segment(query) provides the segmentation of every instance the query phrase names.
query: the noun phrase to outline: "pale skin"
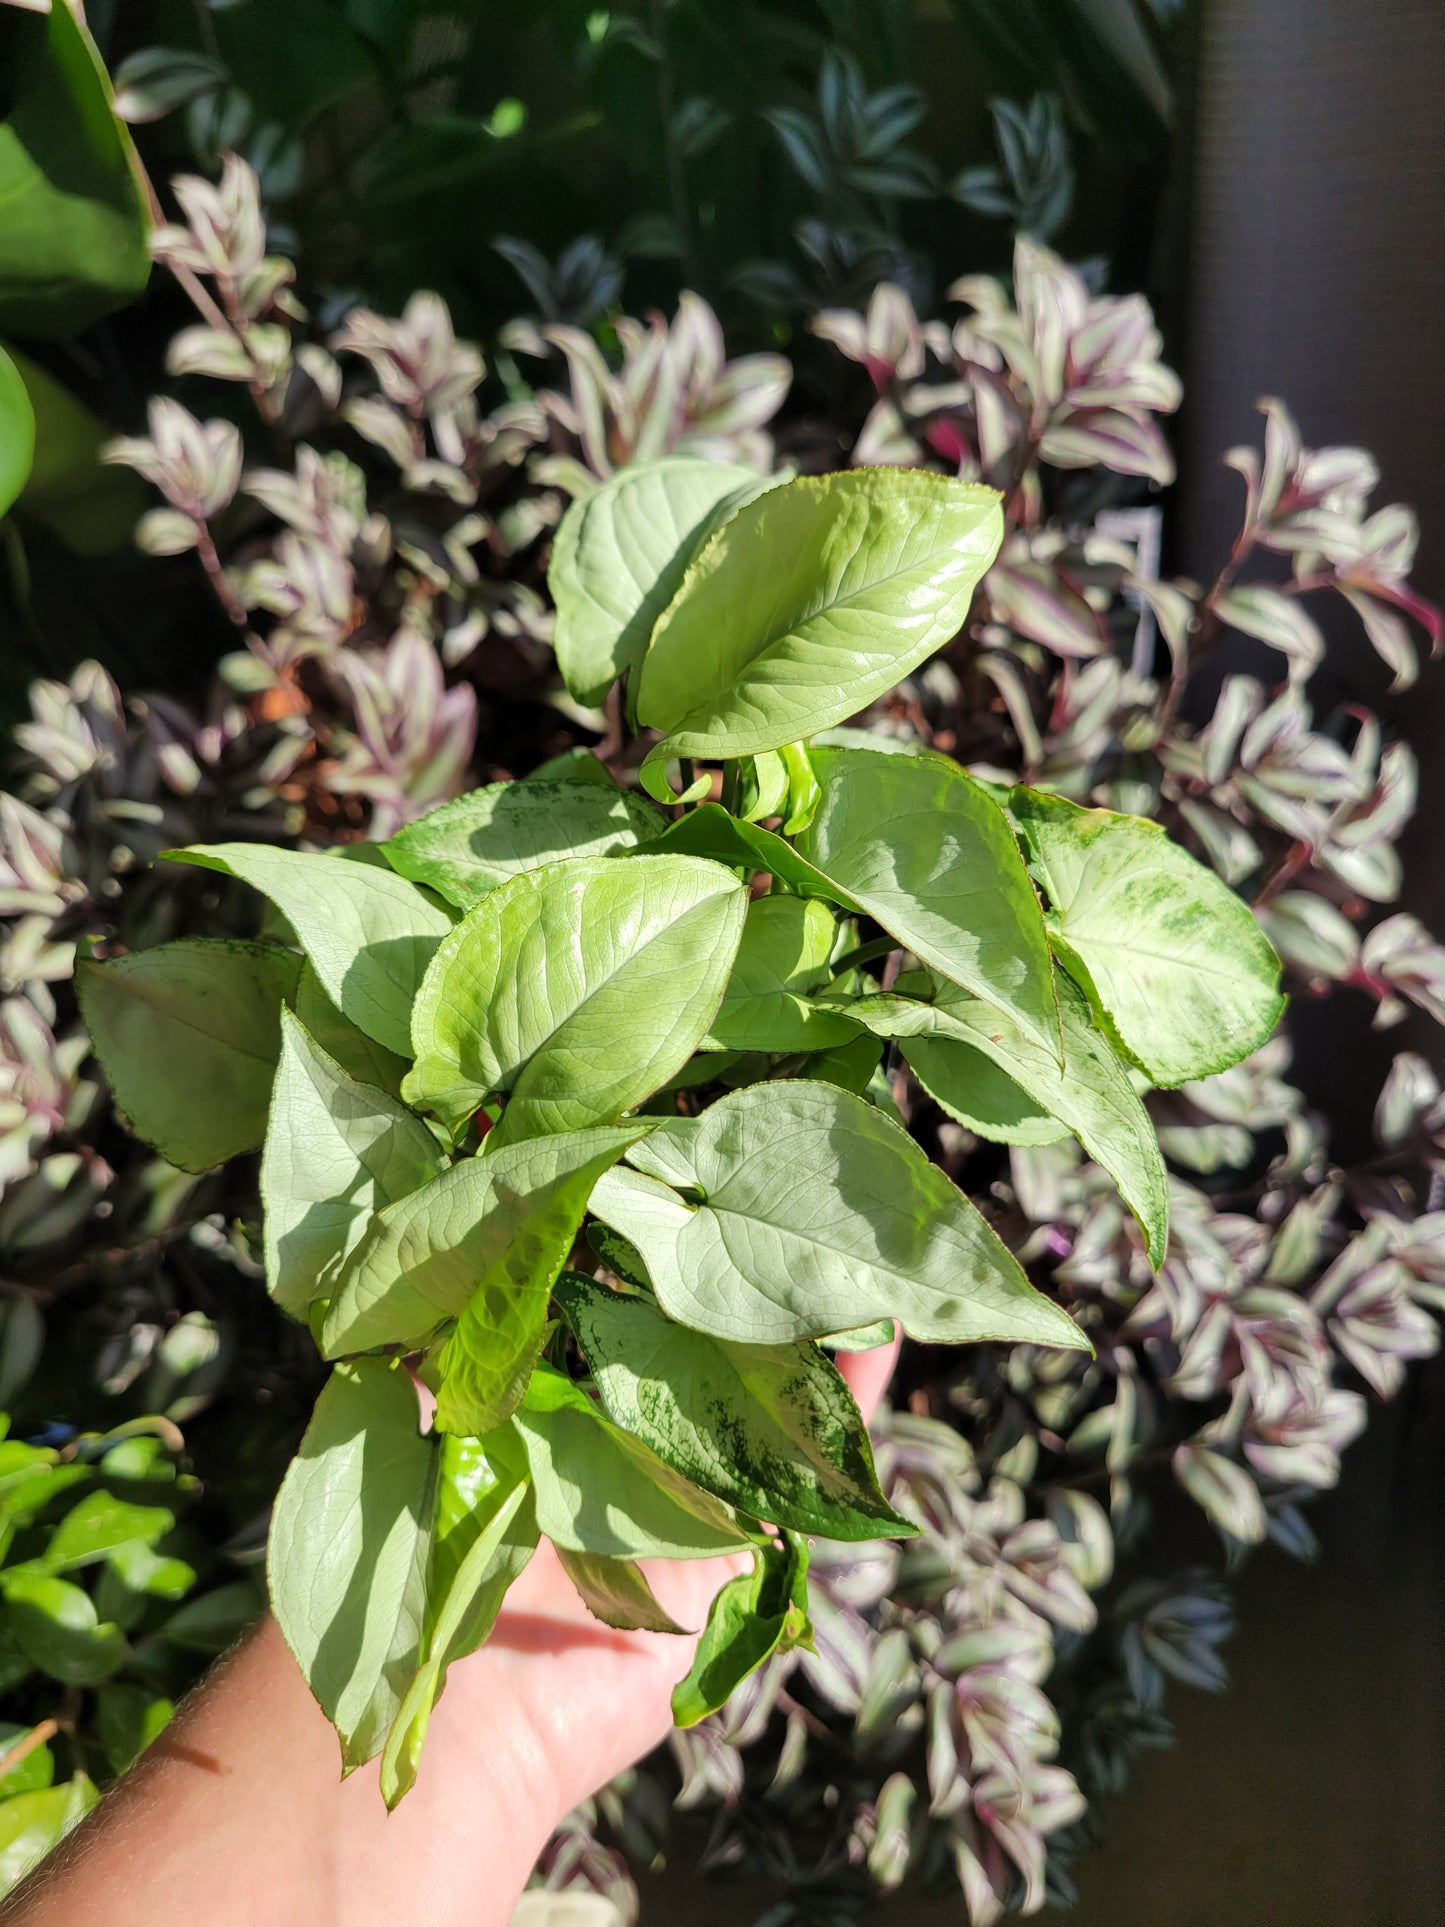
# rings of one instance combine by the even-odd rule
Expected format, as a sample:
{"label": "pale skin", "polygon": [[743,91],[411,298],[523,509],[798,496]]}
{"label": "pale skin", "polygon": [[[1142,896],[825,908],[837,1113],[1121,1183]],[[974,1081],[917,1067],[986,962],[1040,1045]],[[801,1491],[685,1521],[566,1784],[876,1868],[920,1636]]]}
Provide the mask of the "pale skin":
{"label": "pale skin", "polygon": [[[266,1618],[220,1663],[125,1780],[0,1912],[2,1927],[156,1926],[170,1921],[204,1921],[208,1927],[348,1927],[415,1922],[431,1927],[505,1927],[534,1862],[556,1824],[571,1808],[658,1744],[670,1726],[669,1692],[692,1658],[692,1638],[611,1631],[590,1617],[545,1542],[511,1592],[488,1645],[453,1668],[429,1733],[416,1787],[391,1816],[381,1803],[376,1762],[341,1782],[336,1736],[314,1702],[273,1620]],[[648,1578],[678,1624],[700,1629],[712,1595],[736,1565],[724,1560],[647,1563]],[[866,1415],[889,1382],[896,1346],[838,1360]]]}

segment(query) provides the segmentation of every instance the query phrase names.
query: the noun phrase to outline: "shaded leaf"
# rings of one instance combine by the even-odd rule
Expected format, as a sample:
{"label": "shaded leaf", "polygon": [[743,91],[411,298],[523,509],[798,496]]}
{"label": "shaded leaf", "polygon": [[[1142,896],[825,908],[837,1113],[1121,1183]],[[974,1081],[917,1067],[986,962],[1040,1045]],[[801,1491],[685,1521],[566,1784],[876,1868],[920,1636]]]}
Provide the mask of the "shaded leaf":
{"label": "shaded leaf", "polygon": [[301,960],[274,945],[215,939],[184,939],[105,962],[79,961],[75,977],[82,1015],[116,1100],[137,1133],[180,1169],[199,1172],[261,1145],[279,1050],[281,1008],[296,990]]}
{"label": "shaded leaf", "polygon": [[787,1532],[776,1541],[755,1551],[753,1571],[730,1580],[715,1597],[689,1673],[672,1691],[672,1711],[677,1726],[688,1727],[720,1709],[741,1682],[775,1652],[812,1641],[807,1606],[808,1547],[805,1540]]}
{"label": "shaded leaf", "polygon": [[301,1317],[316,1298],[329,1295],[341,1267],[379,1210],[411,1193],[441,1172],[444,1161],[438,1144],[421,1120],[376,1086],[352,1080],[311,1038],[295,1016],[282,1012],[282,1043],[261,1170],[267,1288],[279,1304]]}
{"label": "shaded leaf", "polygon": [[173,858],[239,878],[266,895],[289,922],[328,996],[345,1017],[389,1051],[410,1054],[410,1010],[431,956],[454,920],[407,881],[377,864],[233,842],[167,853]]}
{"label": "shaded leaf", "polygon": [[633,1560],[613,1558],[557,1548],[558,1559],[589,1612],[602,1623],[617,1630],[643,1630],[665,1634],[685,1634],[657,1600],[641,1568]]}
{"label": "shaded leaf", "polygon": [[428,885],[457,907],[465,911],[512,876],[567,857],[612,855],[660,834],[666,821],[651,804],[610,784],[584,779],[541,781],[532,776],[523,782],[494,784],[449,802],[397,833],[382,848],[395,871],[414,882]]}

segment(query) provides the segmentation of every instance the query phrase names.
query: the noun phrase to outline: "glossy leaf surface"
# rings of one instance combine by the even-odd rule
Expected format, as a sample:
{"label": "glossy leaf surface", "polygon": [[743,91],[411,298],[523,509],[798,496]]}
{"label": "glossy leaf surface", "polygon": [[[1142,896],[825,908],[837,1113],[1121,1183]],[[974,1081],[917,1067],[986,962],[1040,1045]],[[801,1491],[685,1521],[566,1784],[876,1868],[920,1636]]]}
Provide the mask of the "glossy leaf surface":
{"label": "glossy leaf surface", "polygon": [[628,859],[579,859],[513,878],[474,909],[441,945],[418,998],[412,1026],[417,1063],[403,1086],[407,1100],[455,1125],[492,1093],[508,1093],[499,1133],[503,1141],[580,1128],[635,1106],[678,1070],[701,1041],[719,1006],[741,933],[747,898],[739,882],[719,866],[684,856]]}
{"label": "glossy leaf surface", "polygon": [[859,469],[845,474],[796,478],[740,508],[704,545],[654,632],[639,678],[637,711],[640,722],[666,733],[670,754],[689,757],[737,756],[775,750],[846,719],[890,688],[957,632],[1002,535],[1001,499],[992,490],[919,470]]}
{"label": "glossy leaf surface", "polygon": [[808,1551],[806,1541],[787,1533],[780,1540],[756,1552],[753,1571],[730,1580],[714,1598],[691,1670],[671,1694],[675,1724],[687,1728],[720,1709],[740,1683],[773,1653],[811,1642],[807,1597]]}
{"label": "glossy leaf surface", "polygon": [[1044,915],[1005,814],[983,788],[943,758],[902,756],[847,749],[821,749],[812,758],[823,793],[820,808],[798,840],[799,852],[834,880],[894,937],[942,974],[998,1006],[1043,1047],[1060,1055],[1059,1022]]}
{"label": "glossy leaf surface", "polygon": [[547,580],[557,613],[554,641],[558,665],[569,691],[579,702],[597,705],[615,680],[641,660],[659,617],[671,601],[694,554],[729,509],[770,484],[754,471],[737,465],[689,458],[674,458],[626,466],[588,496],[573,503],[557,528]]}

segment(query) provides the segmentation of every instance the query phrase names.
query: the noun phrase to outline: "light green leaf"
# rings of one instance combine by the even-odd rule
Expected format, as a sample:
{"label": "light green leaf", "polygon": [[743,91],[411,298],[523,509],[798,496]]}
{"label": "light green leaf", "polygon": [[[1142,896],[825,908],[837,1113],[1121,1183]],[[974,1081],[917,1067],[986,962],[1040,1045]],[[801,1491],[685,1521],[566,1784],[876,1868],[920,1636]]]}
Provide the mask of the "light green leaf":
{"label": "light green leaf", "polygon": [[754,1553],[754,1570],[729,1581],[715,1597],[689,1673],[672,1691],[673,1718],[679,1727],[690,1727],[722,1707],[740,1683],[775,1652],[812,1643],[807,1594],[808,1550],[806,1541],[790,1533]]}
{"label": "light green leaf", "polygon": [[149,277],[149,221],[138,160],[128,131],[113,113],[105,68],[85,26],[69,4],[54,4],[46,14],[6,15],[5,89],[0,144],[0,330],[55,340],[75,334],[140,294]]}
{"label": "light green leaf", "polygon": [[0,1575],[0,1588],[6,1604],[9,1633],[29,1661],[53,1679],[71,1687],[93,1687],[112,1676],[128,1658],[130,1649],[118,1625],[100,1620],[93,1600],[81,1586],[28,1565],[14,1567]]}
{"label": "light green leaf", "polygon": [[659,1557],[705,1557],[736,1550],[748,1537],[718,1502],[673,1471],[632,1436],[610,1423],[582,1391],[549,1367],[539,1365],[515,1422],[524,1439],[535,1487],[538,1524],[543,1534],[560,1548],[614,1558]]}
{"label": "light green leaf", "polygon": [[388,1050],[409,1056],[411,1007],[437,943],[452,927],[453,919],[410,883],[382,865],[233,842],[169,852],[170,857],[239,878],[266,895],[289,922],[328,996],[345,1017]]}
{"label": "light green leaf", "polygon": [[716,526],[752,495],[772,485],[772,480],[738,465],[681,457],[627,465],[589,495],[573,503],[557,528],[547,581],[557,613],[554,646],[564,683],[576,701],[596,706],[616,679],[640,662],[659,616],[671,601],[691,560]]}
{"label": "light green leaf", "polygon": [[542,1339],[548,1293],[575,1237],[595,1179],[648,1127],[636,1122],[500,1146],[450,1167],[431,1183],[381,1211],[346,1266],[325,1320],[322,1349],[329,1357],[392,1343],[421,1344],[445,1318],[464,1319],[443,1353],[438,1425],[480,1433],[501,1422],[461,1423],[493,1404],[515,1402]]}
{"label": "light green leaf", "polygon": [[27,389],[14,362],[0,345],[0,516],[4,515],[23,488],[31,469],[35,443],[35,420]]}
{"label": "light green leaf", "polygon": [[261,1145],[280,1042],[280,1011],[295,991],[301,960],[277,946],[228,940],[184,939],[101,963],[82,960],[75,971],[81,1012],[112,1092],[137,1134],[180,1169],[198,1173]]}
{"label": "light green leaf", "polygon": [[21,1793],[0,1803],[0,1899],[8,1894],[49,1854],[94,1805],[99,1795],[87,1775],[79,1773],[59,1785]]}
{"label": "light green leaf", "polygon": [[875,468],[791,480],[745,505],[716,531],[697,556],[656,628],[639,677],[637,712],[641,723],[667,733],[670,756],[737,756],[778,749],[848,718],[895,684],[959,631],[977,583],[995,555],[1003,530],[1000,499],[991,489],[926,472]]}
{"label": "light green leaf", "polygon": [[561,780],[591,782],[610,789],[617,787],[612,775],[592,750],[574,745],[541,763],[518,780],[529,783]]}
{"label": "light green leaf", "polygon": [[938,757],[894,756],[869,750],[815,750],[813,763],[823,790],[822,805],[797,843],[801,854],[833,879],[892,935],[930,966],[1008,1013],[1029,1036],[1059,1057],[1059,1021],[1044,916],[1006,816],[987,793],[960,769]]}
{"label": "light green leaf", "polygon": [[859,908],[836,883],[803,858],[784,838],[755,824],[737,819],[716,803],[703,803],[677,819],[658,839],[641,847],[638,854],[675,853],[710,859],[732,868],[766,873],[802,896],[823,898],[855,912]]}
{"label": "light green leaf", "polygon": [[[973,1205],[898,1127],[862,1099],[827,1084],[802,1081],[754,1085],[717,1101],[696,1120],[669,1120],[630,1154],[639,1170],[608,1172],[593,1193],[592,1210],[637,1245],[664,1310],[679,1322],[722,1338],[766,1345],[853,1329],[883,1317],[897,1318],[916,1339],[951,1343],[996,1340],[1087,1347],[1087,1340],[1064,1310],[1037,1293]],[[691,1204],[668,1186],[678,1186],[703,1202]]]}
{"label": "light green leaf", "polygon": [[[5,1800],[17,1794],[48,1787],[54,1779],[55,1756],[49,1745],[43,1741],[33,1747],[0,1777],[0,1800]],[[28,1737],[34,1727],[0,1719],[0,1755],[8,1754],[19,1741]]]}
{"label": "light green leaf", "polygon": [[412,1032],[417,1062],[404,1087],[408,1101],[456,1125],[493,1092],[509,1094],[496,1136],[503,1142],[575,1129],[615,1116],[645,1099],[687,1062],[716,1013],[741,936],[747,893],[721,866],[688,857],[669,856],[623,861],[581,858],[515,877],[479,904],[440,946],[417,999]]}
{"label": "light green leaf", "polygon": [[666,825],[660,812],[643,799],[608,784],[585,780],[529,780],[496,784],[453,800],[405,828],[382,846],[394,870],[414,882],[429,885],[456,907],[467,910],[511,877],[568,857],[613,855],[658,835]]}
{"label": "light green leaf", "polygon": [[640,1567],[633,1561],[557,1548],[558,1560],[590,1613],[605,1625],[620,1630],[642,1630],[675,1636],[686,1633],[659,1603]]}
{"label": "light green leaf", "polygon": [[893,1513],[878,1486],[866,1429],[843,1377],[813,1344],[758,1346],[736,1344],[676,1325],[649,1298],[622,1295],[576,1273],[564,1273],[555,1290],[610,1417],[690,1481],[759,1520],[839,1539],[868,1539],[915,1530]]}
{"label": "light green leaf", "polygon": [[267,1573],[274,1614],[319,1704],[337,1728],[348,1769],[379,1751],[419,1663],[437,1462],[436,1445],[419,1433],[416,1391],[402,1368],[375,1360],[361,1360],[335,1368],[279,1491],[271,1526]]}
{"label": "light green leaf", "polygon": [[417,1190],[445,1168],[441,1149],[422,1121],[374,1085],[354,1081],[310,1038],[300,1021],[287,1012],[282,1016],[282,1045],[261,1169],[267,1290],[286,1309],[303,1318],[314,1299],[328,1296],[343,1264],[379,1210]]}
{"label": "light green leaf", "polygon": [[[444,1688],[448,1666],[478,1648],[489,1635],[507,1591],[531,1557],[538,1538],[527,1478],[520,1476],[498,1486],[494,1498],[474,1521],[467,1549],[443,1578],[434,1565],[429,1588],[429,1624],[421,1663],[410,1680],[381,1754],[381,1789],[388,1808],[393,1808],[414,1783],[431,1714]],[[440,1513],[446,1481],[444,1472],[437,1499]]]}
{"label": "light green leaf", "polygon": [[303,962],[294,1002],[295,1014],[318,1047],[334,1059],[348,1076],[362,1083],[374,1085],[397,1098],[410,1060],[386,1049],[342,1015],[324,989],[310,961]]}
{"label": "light green leaf", "polygon": [[[1059,985],[1065,1056],[1063,1068],[1004,1014],[943,980],[933,979],[931,1002],[895,996],[871,997],[849,1006],[850,1013],[880,1035],[905,1038],[905,1056],[923,1085],[947,1111],[992,1137],[990,1100],[1004,1113],[998,1134],[1030,1116],[1032,1106],[1075,1133],[1089,1155],[1109,1172],[1144,1232],[1151,1262],[1162,1263],[1168,1240],[1168,1176],[1152,1125],[1125,1064],[1091,1021],[1085,996],[1066,978]],[[1007,1109],[1009,1084],[1024,1103]],[[1034,1135],[1023,1142],[1049,1141]]]}
{"label": "light green leaf", "polygon": [[151,1547],[173,1527],[176,1515],[166,1507],[133,1504],[101,1489],[82,1495],[58,1524],[43,1555],[44,1566],[57,1573],[89,1565],[128,1545]]}
{"label": "light green leaf", "polygon": [[1170,1087],[1229,1068],[1267,1041],[1283,1012],[1279,960],[1246,905],[1209,870],[1173,843],[1157,823],[1104,810],[1090,810],[1036,790],[1018,789],[1009,806],[1030,854],[1033,873],[1050,900],[1049,927],[1054,951],[1088,997],[1096,1019],[1156,1084]]}
{"label": "light green leaf", "polygon": [[821,901],[794,896],[767,896],[750,903],[734,968],[707,1040],[709,1048],[775,1053],[820,1050],[845,1044],[857,1035],[857,1027],[842,1012],[819,1007],[806,994],[826,984],[838,925]]}

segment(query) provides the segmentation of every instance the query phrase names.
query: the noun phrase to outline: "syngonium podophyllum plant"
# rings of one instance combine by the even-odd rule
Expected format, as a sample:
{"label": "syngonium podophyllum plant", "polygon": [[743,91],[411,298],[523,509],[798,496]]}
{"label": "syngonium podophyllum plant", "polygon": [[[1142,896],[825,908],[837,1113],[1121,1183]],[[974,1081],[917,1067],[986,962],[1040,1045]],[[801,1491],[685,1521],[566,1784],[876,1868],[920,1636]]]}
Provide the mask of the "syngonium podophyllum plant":
{"label": "syngonium podophyllum plant", "polygon": [[[996,492],[932,473],[874,470],[769,483],[724,465],[674,460],[628,468],[568,512],[553,564],[560,665],[575,695],[594,701],[621,678],[638,725],[659,732],[641,775],[656,799],[682,797],[672,818],[583,757],[453,801],[366,852],[324,855],[233,843],[172,853],[260,890],[274,922],[259,942],[185,940],[81,967],[81,999],[98,1054],[135,1129],[185,1169],[261,1145],[267,1284],[335,1366],[276,1504],[268,1559],[272,1605],[351,1766],[379,1753],[388,1803],[407,1791],[447,1667],[486,1638],[508,1587],[545,1536],[599,1619],[674,1632],[636,1561],[752,1551],[751,1568],[721,1586],[673,1709],[682,1725],[701,1719],[770,1654],[808,1640],[808,1534],[846,1541],[913,1533],[880,1492],[863,1422],[827,1350],[876,1343],[898,1323],[917,1340],[1089,1346],[1080,1324],[1034,1288],[981,1214],[894,1121],[883,1052],[897,1050],[946,1111],[987,1136],[1025,1145],[1072,1133],[1113,1177],[1157,1265],[1168,1242],[1166,1171],[1140,1093],[1228,1068],[1266,1040],[1281,1013],[1277,959],[1244,905],[1153,824],[1025,788],[991,790],[936,753],[888,753],[840,725],[956,633],[1002,533]],[[425,1431],[408,1365],[436,1399]]]}

